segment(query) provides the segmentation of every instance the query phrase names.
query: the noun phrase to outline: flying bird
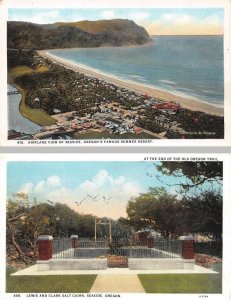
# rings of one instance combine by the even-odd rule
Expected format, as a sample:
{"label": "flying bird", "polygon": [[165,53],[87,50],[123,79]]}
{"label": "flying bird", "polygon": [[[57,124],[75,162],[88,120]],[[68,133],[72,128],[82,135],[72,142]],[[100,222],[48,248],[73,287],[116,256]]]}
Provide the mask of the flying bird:
{"label": "flying bird", "polygon": [[97,200],[96,199],[99,195],[99,194],[95,196],[94,197],[88,194],[86,195],[92,199],[92,201],[99,201]]}
{"label": "flying bird", "polygon": [[78,205],[76,206],[80,206],[82,203],[86,198],[84,198],[79,202],[75,201],[75,203]]}
{"label": "flying bird", "polygon": [[110,197],[106,199],[105,195],[104,197],[103,195],[103,199],[106,204],[110,204],[109,203],[108,201],[113,197]]}

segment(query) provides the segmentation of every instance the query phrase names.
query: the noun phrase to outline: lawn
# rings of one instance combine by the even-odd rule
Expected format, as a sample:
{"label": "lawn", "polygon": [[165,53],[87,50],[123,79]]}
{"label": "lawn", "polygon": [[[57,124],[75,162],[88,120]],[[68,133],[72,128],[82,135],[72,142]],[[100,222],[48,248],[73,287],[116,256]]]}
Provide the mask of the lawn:
{"label": "lawn", "polygon": [[[39,276],[9,276],[14,271],[9,269],[8,268],[6,278],[6,292],[9,293],[80,293],[89,293],[92,286],[97,276],[98,275],[51,275],[47,276],[43,275]],[[211,294],[209,293],[217,294],[222,293],[222,277],[220,272],[216,274],[139,274],[138,276],[144,288],[146,293],[180,293]],[[220,267],[219,271],[221,271]]]}
{"label": "lawn", "polygon": [[146,274],[139,274],[138,276],[144,288],[147,293],[201,293],[205,294],[212,293],[222,293],[222,285],[221,274],[150,274],[152,275]]}
{"label": "lawn", "polygon": [[97,275],[60,275],[38,276],[10,276],[10,273],[8,271],[6,279],[6,292],[9,293],[69,293],[88,293],[90,290],[95,280]]}
{"label": "lawn", "polygon": [[27,66],[18,66],[8,70],[8,82],[16,87],[21,93],[22,94],[22,98],[20,102],[19,109],[21,113],[24,117],[41,126],[45,126],[50,125],[55,123],[55,120],[50,116],[42,109],[33,109],[28,106],[25,101],[26,95],[26,90],[15,84],[15,78],[16,78],[23,75],[32,73],[34,72],[39,73],[48,71],[48,67],[44,66],[42,66],[36,69],[33,69]]}

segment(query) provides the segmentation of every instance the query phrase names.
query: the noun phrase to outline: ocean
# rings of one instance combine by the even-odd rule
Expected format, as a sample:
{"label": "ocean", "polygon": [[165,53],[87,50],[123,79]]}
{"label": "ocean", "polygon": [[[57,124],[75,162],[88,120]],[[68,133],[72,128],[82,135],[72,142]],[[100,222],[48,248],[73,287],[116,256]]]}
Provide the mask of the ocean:
{"label": "ocean", "polygon": [[51,50],[50,53],[59,57],[79,64],[104,74],[119,78],[125,81],[138,83],[143,85],[168,91],[175,94],[197,99],[215,106],[223,107],[224,103],[224,68],[223,45],[223,36],[154,36],[152,44],[142,46],[122,47],[111,47],[79,49]]}

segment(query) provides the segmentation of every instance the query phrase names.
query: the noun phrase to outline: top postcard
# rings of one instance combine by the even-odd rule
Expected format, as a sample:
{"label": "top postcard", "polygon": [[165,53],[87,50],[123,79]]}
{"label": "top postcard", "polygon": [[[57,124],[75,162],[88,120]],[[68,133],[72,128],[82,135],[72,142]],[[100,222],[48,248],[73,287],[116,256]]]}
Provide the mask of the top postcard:
{"label": "top postcard", "polygon": [[129,1],[120,6],[112,6],[102,7],[91,2],[75,6],[67,4],[48,6],[42,0],[39,5],[29,1],[20,1],[20,5],[2,0],[3,31],[7,39],[1,47],[1,60],[6,70],[2,83],[6,85],[1,89],[2,120],[5,124],[1,125],[3,145],[59,145],[63,146],[78,145],[106,146],[185,145],[203,146],[214,145],[230,145],[230,116],[226,113],[230,108],[230,57],[229,51],[230,39],[227,25],[229,4],[225,1],[211,1],[206,5],[188,5],[187,1],[181,1],[182,5],[170,5],[154,6],[144,1],[143,6],[133,6]]}

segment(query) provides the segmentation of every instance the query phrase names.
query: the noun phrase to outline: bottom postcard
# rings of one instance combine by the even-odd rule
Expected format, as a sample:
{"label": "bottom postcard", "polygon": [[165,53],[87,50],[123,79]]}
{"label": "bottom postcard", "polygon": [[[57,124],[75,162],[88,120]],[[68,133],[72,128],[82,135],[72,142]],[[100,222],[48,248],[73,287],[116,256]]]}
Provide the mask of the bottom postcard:
{"label": "bottom postcard", "polygon": [[7,257],[2,257],[1,284],[2,299],[62,298],[92,297],[99,298],[132,298],[140,296],[145,299],[155,296],[159,299],[167,299],[170,295],[179,298],[191,297],[227,299],[231,296],[228,282],[230,266],[230,228],[229,221],[230,205],[229,201],[230,189],[228,172],[230,168],[230,155],[194,154],[96,154],[65,155],[52,154],[30,155],[1,155],[1,171],[2,217],[5,221],[1,229],[2,236],[7,236],[2,251]]}

